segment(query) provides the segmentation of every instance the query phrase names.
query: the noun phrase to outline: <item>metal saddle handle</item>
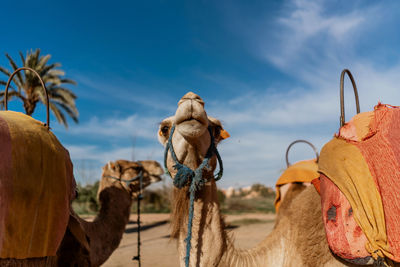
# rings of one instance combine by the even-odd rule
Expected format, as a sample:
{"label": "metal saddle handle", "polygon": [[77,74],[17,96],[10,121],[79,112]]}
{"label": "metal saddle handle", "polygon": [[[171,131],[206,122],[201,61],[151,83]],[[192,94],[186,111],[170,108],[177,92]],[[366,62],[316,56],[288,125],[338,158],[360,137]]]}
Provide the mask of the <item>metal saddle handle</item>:
{"label": "metal saddle handle", "polygon": [[344,69],[341,73],[340,82],[340,108],[341,112],[340,121],[340,127],[344,126],[345,122],[345,117],[344,98],[344,79],[346,72],[349,77],[351,81],[353,86],[356,104],[356,110],[357,114],[360,113],[360,110],[358,93],[355,81],[354,80],[353,76],[349,70],[348,69]]}
{"label": "metal saddle handle", "polygon": [[297,143],[305,143],[309,145],[314,151],[316,155],[317,161],[318,163],[319,158],[319,154],[316,148],[311,142],[304,140],[297,140],[293,142],[288,146],[288,147],[286,151],[286,163],[288,168],[291,165],[288,158],[289,152],[292,146]]}
{"label": "metal saddle handle", "polygon": [[33,69],[28,67],[23,67],[16,69],[10,76],[7,82],[5,90],[4,104],[5,110],[8,110],[8,89],[11,82],[14,76],[19,72],[23,70],[28,70],[34,73],[38,78],[45,92],[46,98],[47,118],[47,123],[45,124],[48,129],[50,129],[50,123],[49,104],[49,98],[48,94],[47,89],[43,80],[39,74]]}

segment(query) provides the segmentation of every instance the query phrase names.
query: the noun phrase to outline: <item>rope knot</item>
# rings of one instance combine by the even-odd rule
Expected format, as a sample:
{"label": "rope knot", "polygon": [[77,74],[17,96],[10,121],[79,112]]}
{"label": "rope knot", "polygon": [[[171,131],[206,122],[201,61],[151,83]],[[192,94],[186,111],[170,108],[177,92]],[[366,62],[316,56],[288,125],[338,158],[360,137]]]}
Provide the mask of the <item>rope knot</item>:
{"label": "rope knot", "polygon": [[206,180],[202,178],[203,170],[201,169],[197,169],[194,171],[195,175],[191,184],[190,191],[193,192],[198,191],[202,188],[206,181]]}
{"label": "rope knot", "polygon": [[188,184],[188,182],[192,180],[195,176],[195,172],[188,167],[182,164],[178,163],[173,166],[173,168],[178,171],[177,172],[173,181],[174,185],[178,188],[182,188]]}

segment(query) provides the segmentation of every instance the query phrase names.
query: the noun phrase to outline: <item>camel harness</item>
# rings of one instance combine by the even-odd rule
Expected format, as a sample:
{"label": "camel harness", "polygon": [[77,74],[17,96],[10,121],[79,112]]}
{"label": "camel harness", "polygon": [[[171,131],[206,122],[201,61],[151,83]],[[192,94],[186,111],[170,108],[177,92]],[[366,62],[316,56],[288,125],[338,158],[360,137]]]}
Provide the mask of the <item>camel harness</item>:
{"label": "camel harness", "polygon": [[190,180],[190,185],[189,189],[190,195],[189,214],[188,223],[188,231],[187,236],[185,240],[186,246],[185,266],[188,267],[189,263],[191,245],[192,231],[192,223],[194,215],[194,205],[195,193],[200,190],[207,181],[207,180],[203,178],[203,170],[210,170],[209,162],[213,155],[215,154],[218,160],[220,167],[218,174],[214,177],[215,181],[221,180],[223,173],[223,165],[222,160],[216,147],[214,137],[212,133],[211,127],[207,127],[209,132],[211,140],[210,145],[206,154],[202,162],[199,167],[195,170],[193,170],[178,161],[177,157],[174,150],[172,143],[172,137],[175,129],[175,125],[173,125],[170,133],[168,141],[166,145],[164,156],[164,161],[165,169],[166,173],[172,177],[171,173],[167,170],[167,163],[168,151],[170,150],[172,158],[175,164],[173,167],[177,172],[174,178],[173,182],[176,187],[180,189],[187,185]]}

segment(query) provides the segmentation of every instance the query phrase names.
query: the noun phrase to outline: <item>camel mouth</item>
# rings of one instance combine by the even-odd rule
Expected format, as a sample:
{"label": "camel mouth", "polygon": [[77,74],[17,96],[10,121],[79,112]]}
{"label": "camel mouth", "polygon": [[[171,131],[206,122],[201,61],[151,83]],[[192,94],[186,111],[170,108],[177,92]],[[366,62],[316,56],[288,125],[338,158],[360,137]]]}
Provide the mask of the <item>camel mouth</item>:
{"label": "camel mouth", "polygon": [[203,125],[207,125],[208,122],[206,121],[202,118],[198,118],[192,116],[185,118],[183,117],[179,119],[179,118],[177,119],[175,123],[176,125],[187,124],[198,124],[196,123]]}
{"label": "camel mouth", "polygon": [[201,126],[200,127],[204,125],[205,124],[200,121],[195,119],[187,119],[189,120],[185,120],[179,123],[179,126],[193,127],[197,127]]}
{"label": "camel mouth", "polygon": [[189,118],[184,120],[180,123],[188,121],[196,121],[200,123],[201,123],[201,121],[195,118],[191,117]]}

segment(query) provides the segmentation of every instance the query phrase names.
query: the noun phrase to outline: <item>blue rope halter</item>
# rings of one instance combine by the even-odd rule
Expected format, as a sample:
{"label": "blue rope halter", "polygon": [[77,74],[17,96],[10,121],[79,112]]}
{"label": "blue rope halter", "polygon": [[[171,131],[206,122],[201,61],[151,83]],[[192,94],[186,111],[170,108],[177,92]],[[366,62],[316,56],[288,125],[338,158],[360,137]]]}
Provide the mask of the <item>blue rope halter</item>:
{"label": "blue rope halter", "polygon": [[123,179],[120,177],[116,177],[108,175],[103,176],[103,177],[113,179],[125,184],[127,188],[133,182],[139,179],[140,181],[140,186],[141,186],[143,175],[143,170],[140,170],[139,174],[136,176],[128,180],[124,179]]}
{"label": "blue rope halter", "polygon": [[198,168],[194,171],[188,167],[178,161],[177,157],[174,150],[172,143],[172,137],[175,129],[175,125],[173,125],[170,133],[168,141],[166,145],[164,156],[164,164],[166,173],[172,177],[170,173],[167,168],[167,164],[168,150],[170,150],[172,158],[175,164],[173,168],[178,171],[174,178],[173,182],[176,187],[180,189],[187,185],[191,180],[189,189],[190,195],[189,213],[188,224],[188,231],[187,236],[185,240],[186,246],[185,266],[188,267],[189,263],[191,245],[192,231],[192,224],[194,213],[194,204],[195,192],[201,189],[203,185],[208,181],[203,178],[203,169],[210,169],[209,162],[214,153],[217,157],[220,168],[218,174],[213,178],[217,181],[222,178],[223,172],[223,165],[222,160],[217,149],[215,145],[214,137],[212,133],[211,127],[207,127],[211,138],[210,146],[202,162]]}

